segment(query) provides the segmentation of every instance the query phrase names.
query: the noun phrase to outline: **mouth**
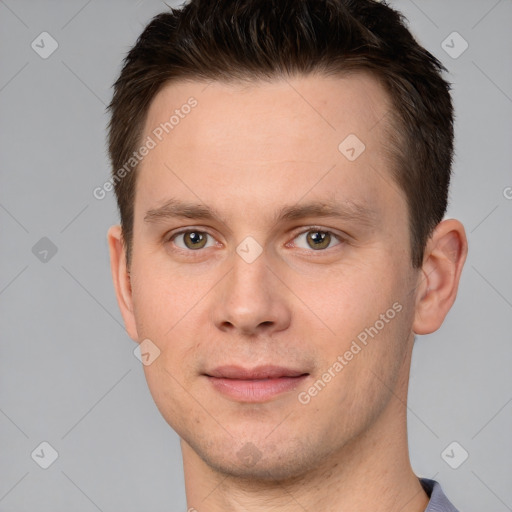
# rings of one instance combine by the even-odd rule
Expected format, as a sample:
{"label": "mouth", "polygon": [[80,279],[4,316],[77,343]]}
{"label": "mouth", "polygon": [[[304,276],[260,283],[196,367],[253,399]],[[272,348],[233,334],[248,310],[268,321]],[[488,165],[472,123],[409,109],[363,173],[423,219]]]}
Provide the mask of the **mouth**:
{"label": "mouth", "polygon": [[203,374],[217,392],[237,402],[264,402],[284,393],[291,391],[297,387],[309,376],[308,372],[279,366],[267,365],[250,369],[238,366],[220,366]]}

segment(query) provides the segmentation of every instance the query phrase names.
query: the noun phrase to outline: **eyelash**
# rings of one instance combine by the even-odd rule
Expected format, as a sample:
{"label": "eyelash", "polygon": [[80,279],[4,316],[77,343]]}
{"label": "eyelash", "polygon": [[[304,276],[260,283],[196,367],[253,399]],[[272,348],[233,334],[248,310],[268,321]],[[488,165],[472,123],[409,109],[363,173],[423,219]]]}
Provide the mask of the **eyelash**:
{"label": "eyelash", "polygon": [[[312,232],[317,232],[326,233],[332,236],[332,238],[340,242],[334,246],[316,250],[299,248],[310,253],[323,253],[339,245],[346,243],[346,238],[330,230],[322,228],[318,226],[310,226],[306,229],[293,235],[292,241],[302,235]],[[170,236],[166,237],[166,242],[173,242],[174,239],[180,235],[192,232],[196,232],[201,234],[205,234],[210,237],[215,238],[209,232],[191,227],[172,233]],[[178,246],[175,250],[188,253],[201,253],[203,249],[184,249]]]}

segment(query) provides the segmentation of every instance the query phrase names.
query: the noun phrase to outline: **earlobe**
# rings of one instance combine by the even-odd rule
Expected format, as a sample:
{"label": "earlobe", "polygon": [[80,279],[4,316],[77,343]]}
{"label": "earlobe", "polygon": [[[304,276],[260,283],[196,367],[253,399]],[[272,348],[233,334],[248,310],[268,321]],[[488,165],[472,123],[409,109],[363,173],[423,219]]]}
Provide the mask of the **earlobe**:
{"label": "earlobe", "polygon": [[413,325],[413,331],[417,334],[428,334],[437,330],[441,325],[454,302],[456,297],[462,270],[467,254],[467,240],[464,228],[460,222],[450,218],[439,223],[429,240],[425,251],[424,260],[416,292],[415,319]]}
{"label": "earlobe", "polygon": [[125,246],[123,238],[121,226],[117,225],[109,227],[107,237],[110,255],[110,261],[112,277],[117,300],[125,324],[125,328],[129,336],[135,341],[139,340],[134,316],[132,292],[129,270],[126,265],[126,261]]}

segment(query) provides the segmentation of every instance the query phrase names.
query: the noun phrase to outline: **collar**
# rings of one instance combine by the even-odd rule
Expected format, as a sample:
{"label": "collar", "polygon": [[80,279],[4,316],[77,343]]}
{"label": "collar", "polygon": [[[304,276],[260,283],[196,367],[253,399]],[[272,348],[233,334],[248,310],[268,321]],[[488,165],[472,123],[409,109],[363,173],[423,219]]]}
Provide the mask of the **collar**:
{"label": "collar", "polygon": [[420,478],[420,483],[430,499],[425,512],[458,512],[458,511],[445,495],[439,483],[430,479]]}

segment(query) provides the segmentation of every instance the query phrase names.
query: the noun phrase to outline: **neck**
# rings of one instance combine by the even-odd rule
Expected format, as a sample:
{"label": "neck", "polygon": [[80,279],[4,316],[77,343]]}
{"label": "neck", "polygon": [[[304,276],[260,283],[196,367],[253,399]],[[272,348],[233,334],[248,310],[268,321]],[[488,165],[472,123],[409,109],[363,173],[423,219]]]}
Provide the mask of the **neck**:
{"label": "neck", "polygon": [[376,509],[387,512],[403,510],[410,512],[423,512],[428,504],[428,499],[410,465],[407,442],[405,401],[394,397],[387,408],[369,430],[353,440],[338,453],[334,453],[320,465],[304,474],[285,481],[274,482],[251,480],[218,473],[205,463],[183,439],[182,444],[187,500],[190,509],[200,512],[267,512],[277,510],[284,512],[303,510],[323,510],[327,512],[355,512]]}

